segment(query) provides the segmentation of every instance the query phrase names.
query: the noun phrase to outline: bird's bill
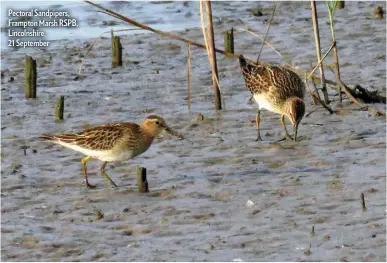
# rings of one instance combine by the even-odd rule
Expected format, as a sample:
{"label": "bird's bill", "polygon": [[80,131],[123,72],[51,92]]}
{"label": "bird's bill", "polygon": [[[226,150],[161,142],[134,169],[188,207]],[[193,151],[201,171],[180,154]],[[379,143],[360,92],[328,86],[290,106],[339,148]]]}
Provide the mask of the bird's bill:
{"label": "bird's bill", "polygon": [[297,124],[293,126],[294,141],[297,141],[297,137],[298,125]]}
{"label": "bird's bill", "polygon": [[171,134],[172,135],[177,137],[182,140],[183,138],[184,140],[184,138],[182,134],[180,134],[171,128],[167,126],[165,127],[165,131]]}

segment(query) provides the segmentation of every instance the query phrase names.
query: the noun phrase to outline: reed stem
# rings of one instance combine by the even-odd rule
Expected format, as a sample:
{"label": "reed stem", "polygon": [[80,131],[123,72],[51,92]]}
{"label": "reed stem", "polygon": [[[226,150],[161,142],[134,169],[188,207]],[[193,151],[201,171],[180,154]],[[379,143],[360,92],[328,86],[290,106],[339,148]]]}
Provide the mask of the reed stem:
{"label": "reed stem", "polygon": [[316,52],[319,65],[320,74],[322,87],[322,91],[324,96],[324,100],[325,104],[329,104],[329,99],[327,91],[324,73],[323,63],[320,63],[321,59],[320,37],[319,33],[318,20],[316,5],[316,1],[311,0],[311,4],[312,16],[314,32],[315,40]]}
{"label": "reed stem", "polygon": [[216,111],[217,110],[221,110],[222,108],[221,98],[218,80],[219,80],[218,75],[217,62],[216,57],[215,46],[214,33],[212,19],[212,15],[211,2],[210,0],[206,0],[206,11],[208,23],[208,50],[209,58],[212,70],[213,89],[214,89],[215,100],[214,102]]}
{"label": "reed stem", "polygon": [[266,41],[267,36],[273,19],[277,4],[277,1],[276,1],[273,8],[269,23],[266,30],[264,37],[262,41],[261,47],[259,53],[258,52],[257,62],[259,62],[260,55],[262,51],[264,45]]}

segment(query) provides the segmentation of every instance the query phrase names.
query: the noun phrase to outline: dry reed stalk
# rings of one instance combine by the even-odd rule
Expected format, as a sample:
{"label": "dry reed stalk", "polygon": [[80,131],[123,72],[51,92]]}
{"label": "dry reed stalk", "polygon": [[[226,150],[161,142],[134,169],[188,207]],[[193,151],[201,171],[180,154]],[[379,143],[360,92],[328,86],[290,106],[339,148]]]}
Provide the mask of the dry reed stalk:
{"label": "dry reed stalk", "polygon": [[276,1],[273,8],[269,23],[266,29],[266,31],[264,37],[262,41],[262,44],[259,52],[257,58],[257,62],[259,62],[260,55],[262,51],[264,45],[268,34],[268,32],[272,23],[272,22],[274,15],[277,5],[277,1]]}
{"label": "dry reed stalk", "polygon": [[282,54],[272,45],[266,40],[264,40],[264,38],[253,32],[242,28],[235,28],[237,31],[250,33],[250,34],[263,41],[264,41],[264,43],[280,56],[283,60],[284,58],[285,63],[292,67],[292,66],[289,61],[286,61],[286,60]]}
{"label": "dry reed stalk", "polygon": [[306,90],[312,100],[313,104],[313,105],[317,105],[318,104],[318,100],[316,100],[316,97],[318,96],[315,96],[309,87],[309,83],[307,78],[305,77],[304,81],[306,88],[307,86]]}
{"label": "dry reed stalk", "polygon": [[315,105],[316,105],[320,102],[315,98],[319,98],[319,94],[317,89],[313,82],[312,82],[314,89],[314,91],[311,90],[309,84],[308,79],[306,73],[305,76],[304,82],[306,87],[306,91],[307,91],[312,100],[312,104]]}
{"label": "dry reed stalk", "polygon": [[309,79],[314,73],[317,68],[320,67],[320,66],[325,59],[332,49],[333,48],[336,46],[336,42],[333,42],[332,44],[321,60],[319,58],[319,62],[318,63],[309,74],[307,78]]}
{"label": "dry reed stalk", "polygon": [[[206,49],[206,46],[204,45],[191,40],[189,40],[175,34],[159,30],[157,30],[139,22],[121,15],[113,11],[103,7],[90,1],[83,1],[103,10],[105,14],[109,15],[121,20],[138,27],[144,29],[168,38],[184,42],[193,46],[199,47],[205,49]],[[228,57],[235,58],[239,58],[239,54],[235,54],[228,52],[215,48],[215,52],[220,53]],[[251,62],[255,62],[253,60],[245,58],[249,61]]]}
{"label": "dry reed stalk", "polygon": [[[320,37],[319,34],[318,19],[316,6],[316,2],[313,0],[311,0],[312,17],[313,23],[314,32],[315,40],[316,52],[318,61],[320,64],[321,58]],[[326,83],[325,79],[324,72],[323,64],[321,63],[319,66],[321,81],[322,86],[322,90],[324,97],[324,101],[327,105],[329,103],[329,99],[326,87]]]}
{"label": "dry reed stalk", "polygon": [[189,43],[187,46],[187,87],[187,96],[188,110],[190,114],[191,112],[191,54],[190,49],[191,45]]}
{"label": "dry reed stalk", "polygon": [[[123,16],[111,10],[105,8],[100,5],[94,3],[89,1],[83,1],[103,10],[105,14],[109,15],[145,30],[147,30],[165,37],[183,42],[200,48],[207,49],[205,45],[182,37],[175,34],[154,29],[146,25],[132,19]],[[240,54],[231,53],[215,48],[215,52],[222,54],[227,57],[239,59]],[[296,68],[289,64],[290,67],[299,75],[304,76],[305,72]],[[326,80],[326,83],[330,85],[336,85],[336,82],[330,80]],[[257,61],[245,57],[246,60],[252,63],[254,63]],[[313,76],[314,80],[321,81],[321,79],[317,76]],[[265,41],[266,45],[269,42]],[[260,62],[264,65],[265,63]],[[243,30],[242,28],[238,30]],[[244,30],[248,32],[250,31]]]}
{"label": "dry reed stalk", "polygon": [[[335,70],[336,71],[335,74],[337,78],[338,81],[341,81],[340,70],[338,55],[338,52],[336,44],[334,48],[334,52],[333,56],[335,60],[336,65]],[[339,98],[340,104],[342,101],[342,91],[340,86],[339,88]],[[333,36],[333,41],[335,41],[335,39]]]}
{"label": "dry reed stalk", "polygon": [[209,47],[210,55],[210,59],[212,66],[213,87],[215,95],[215,108],[218,110],[222,109],[221,99],[218,74],[216,55],[215,48],[214,29],[213,31],[212,13],[211,2],[212,1],[208,0],[206,2],[206,8],[208,27]]}
{"label": "dry reed stalk", "polygon": [[[312,100],[317,102],[331,114],[335,113],[334,112],[331,108],[324,103],[319,96],[318,93],[317,89],[314,83],[313,84],[314,88],[317,93],[317,95],[310,91],[308,79],[306,77],[305,79],[305,83],[308,88],[308,93],[312,99]],[[312,111],[307,114],[306,113],[306,117],[311,115],[314,111]]]}
{"label": "dry reed stalk", "polygon": [[[316,85],[313,79],[311,79],[314,89],[314,92],[313,93],[317,96],[320,101],[321,99],[321,98]],[[309,65],[311,69],[312,71],[313,69],[313,67],[311,62],[309,60]],[[306,82],[309,78],[306,75],[305,80],[306,78]],[[314,100],[313,100],[315,102],[319,102]]]}
{"label": "dry reed stalk", "polygon": [[208,32],[206,32],[204,20],[203,9],[203,0],[200,0],[200,11],[203,36],[205,42],[209,60],[211,66],[212,74],[213,86],[215,97],[215,109],[220,110],[222,107],[221,102],[221,98],[218,77],[217,65],[216,60],[216,53],[214,52],[215,48],[214,36],[212,20],[211,2],[208,0],[206,0],[206,10],[208,26]]}

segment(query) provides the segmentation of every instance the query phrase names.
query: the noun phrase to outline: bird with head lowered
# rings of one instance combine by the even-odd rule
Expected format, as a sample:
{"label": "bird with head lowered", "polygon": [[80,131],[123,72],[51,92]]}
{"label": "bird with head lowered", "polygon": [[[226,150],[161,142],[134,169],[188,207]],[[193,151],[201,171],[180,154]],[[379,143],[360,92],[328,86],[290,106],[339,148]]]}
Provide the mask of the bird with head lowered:
{"label": "bird with head lowered", "polygon": [[[262,140],[260,133],[260,113],[262,108],[280,114],[280,121],[285,131],[285,135],[284,139],[297,140],[298,127],[305,113],[305,105],[304,101],[305,85],[298,75],[287,69],[274,66],[266,66],[260,63],[252,64],[248,63],[242,55],[239,58],[240,67],[247,87],[249,89],[258,105],[258,111],[256,116],[257,136],[257,141]],[[293,137],[287,132],[285,121],[285,116],[287,116],[293,126]]]}

